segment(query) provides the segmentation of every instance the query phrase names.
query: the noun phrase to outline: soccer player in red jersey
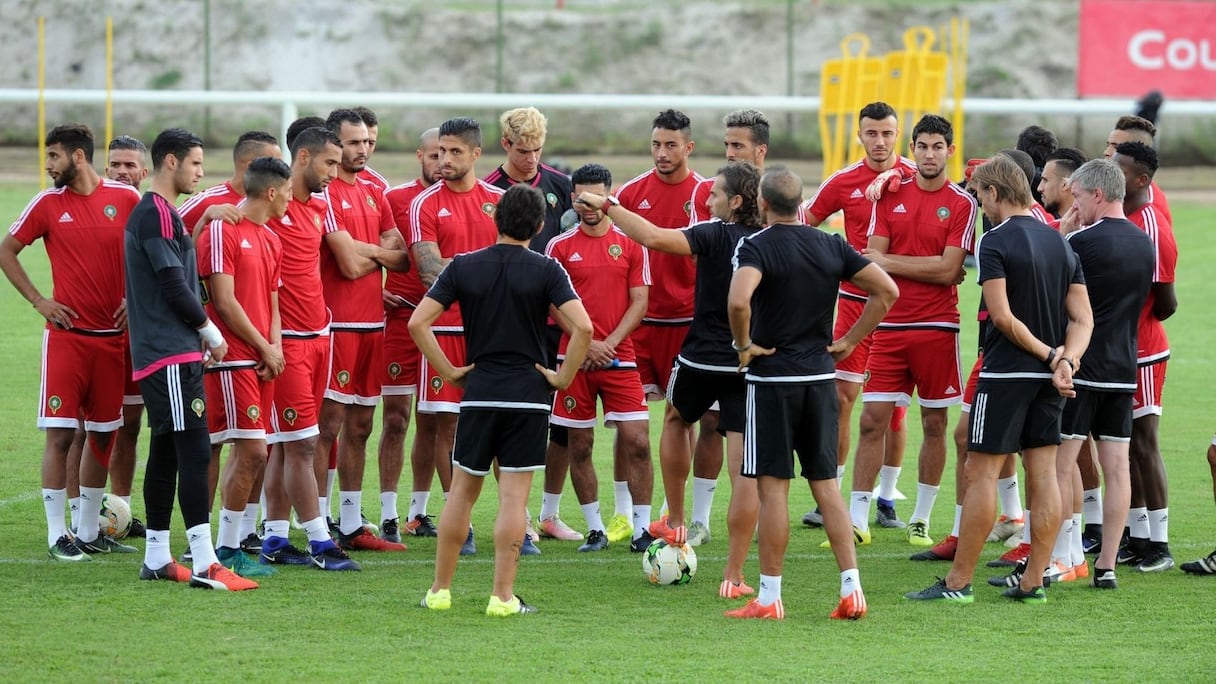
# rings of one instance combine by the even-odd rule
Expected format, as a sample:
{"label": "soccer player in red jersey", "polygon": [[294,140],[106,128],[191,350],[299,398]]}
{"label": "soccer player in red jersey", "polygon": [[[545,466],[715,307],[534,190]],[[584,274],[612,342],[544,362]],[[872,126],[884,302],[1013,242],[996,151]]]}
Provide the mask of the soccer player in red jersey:
{"label": "soccer player in red jersey", "polygon": [[[579,548],[583,552],[607,549],[608,541],[599,506],[598,483],[592,459],[597,396],[602,404],[606,425],[617,430],[614,446],[614,471],[621,468],[631,472],[632,497],[638,500],[651,500],[653,479],[650,455],[648,411],[630,335],[643,318],[651,285],[647,250],[623,234],[601,210],[580,203],[580,221],[576,229],[557,236],[548,245],[545,253],[566,268],[575,291],[584,301],[595,329],[586,358],[572,385],[556,394],[551,423],[568,428],[571,479],[588,527],[587,543]],[[573,173],[574,192],[607,196],[612,183],[609,169],[597,164],[586,164]],[[563,334],[558,356],[562,360],[570,336]],[[559,520],[553,512],[549,518],[542,513],[542,526]],[[631,551],[642,552],[651,541],[645,536],[643,547],[632,546]]]}
{"label": "soccer player in red jersey", "polygon": [[[383,295],[385,314],[382,390],[383,420],[379,450],[379,461],[383,470],[394,456],[403,463],[404,443],[409,424],[413,397],[417,394],[420,354],[407,329],[408,318],[427,291],[415,267],[406,272],[390,272],[386,279]],[[451,464],[448,458],[435,458],[434,450],[436,425],[435,414],[419,413],[416,419],[416,431],[411,453],[412,491],[404,531],[413,536],[436,536],[436,529],[427,511],[432,480],[438,471],[442,491],[448,492],[451,481]],[[410,224],[409,212],[412,202],[421,192],[441,179],[439,159],[438,128],[432,128],[421,134],[416,154],[420,167],[419,178],[388,190],[385,195],[397,225],[407,232]],[[383,521],[382,530],[389,525],[389,521]]]}
{"label": "soccer player in red jersey", "polygon": [[182,219],[196,238],[203,227],[213,220],[220,219],[232,222],[240,221],[238,206],[245,196],[244,183],[244,172],[254,159],[267,156],[281,159],[281,150],[275,137],[263,131],[247,131],[239,137],[233,148],[234,174],[225,182],[207,189],[190,197],[181,205],[180,212]]}
{"label": "soccer player in red jersey", "polygon": [[[498,234],[494,219],[495,208],[504,191],[477,178],[475,165],[481,154],[482,137],[479,123],[471,118],[461,117],[444,121],[439,128],[439,161],[442,180],[431,185],[415,198],[409,209],[410,226],[408,239],[412,256],[423,286],[431,287],[444,267],[458,254],[470,252],[495,244]],[[421,448],[431,448],[436,461],[452,451],[460,408],[461,388],[448,383],[424,358],[420,359],[417,414],[434,414],[436,427],[433,447],[424,444]],[[466,350],[463,325],[458,306],[454,304],[435,320],[433,330],[445,355],[455,363],[464,364]],[[476,552],[471,527],[462,553],[468,554]],[[538,553],[529,534],[523,553]]]}
{"label": "soccer player in red jersey", "polygon": [[1130,454],[1132,493],[1129,515],[1130,536],[1126,548],[1120,552],[1118,561],[1144,572],[1158,572],[1173,568],[1174,562],[1168,546],[1168,486],[1158,438],[1167,363],[1170,357],[1169,342],[1162,322],[1175,314],[1178,304],[1174,286],[1178,249],[1169,219],[1154,202],[1150,184],[1159,164],[1155,150],[1145,143],[1131,142],[1117,144],[1112,159],[1122,168],[1127,182],[1123,211],[1128,219],[1144,230],[1153,242],[1156,262],[1151,288],[1139,318],[1137,344],[1138,381],[1134,402]]}
{"label": "soccer player in red jersey", "polygon": [[[101,507],[114,433],[122,423],[122,348],[127,320],[124,296],[123,245],[125,220],[141,198],[131,186],[100,178],[92,166],[93,132],[81,123],[55,126],[46,137],[46,170],[56,186],[36,196],[13,224],[0,246],[0,268],[13,286],[47,321],[43,339],[42,378],[37,427],[47,433],[42,463],[42,497],[47,517],[49,554],[55,560],[82,561],[97,553],[136,551],[100,534],[96,522]],[[87,453],[80,460],[81,520],[75,538],[65,524],[67,453],[81,418],[88,435]],[[42,295],[18,260],[19,252],[39,238],[43,239],[52,270],[53,292],[50,298]]]}
{"label": "soccer player in red jersey", "polygon": [[[873,204],[865,196],[865,190],[879,174],[893,170],[909,176],[915,173],[915,165],[911,160],[901,157],[894,148],[899,135],[898,117],[894,109],[884,102],[873,102],[862,108],[858,116],[858,137],[866,153],[863,159],[836,172],[825,181],[803,208],[807,225],[818,226],[838,211],[843,213],[845,239],[858,251],[865,249]],[[836,387],[840,409],[838,440],[838,478],[843,477],[844,466],[850,447],[852,410],[865,380],[872,338],[868,336],[857,348],[837,365]],[[876,522],[883,527],[902,528],[904,524],[895,513],[894,504],[907,436],[904,420],[907,408],[897,407],[884,440],[884,461],[879,473],[878,504]],[[866,303],[861,290],[845,280],[839,288],[834,335],[839,338],[853,326]],[[815,510],[803,517],[804,524],[816,527],[822,525],[822,516]]]}
{"label": "soccer player in red jersey", "polygon": [[[409,267],[403,241],[379,186],[360,180],[356,174],[365,167],[369,146],[368,131],[357,111],[337,108],[327,117],[327,127],[338,135],[342,146],[342,159],[337,177],[324,190],[336,221],[328,226],[320,263],[326,301],[331,311],[332,373],[320,414],[319,458],[327,458],[331,444],[340,434],[338,464],[340,506],[338,543],[347,550],[403,551],[405,545],[379,538],[362,523],[361,503],[367,441],[372,431],[375,408],[380,398],[383,317],[381,267],[400,271]],[[381,482],[382,519],[397,519],[395,483]]]}
{"label": "soccer player in red jersey", "polygon": [[229,343],[229,352],[223,361],[212,366],[204,376],[205,395],[212,408],[208,413],[208,426],[212,445],[232,443],[232,451],[221,477],[221,507],[215,552],[219,562],[243,577],[264,576],[273,571],[251,562],[241,549],[241,522],[248,499],[266,464],[266,414],[273,402],[273,381],[285,368],[277,290],[280,281],[281,243],[267,225],[269,219],[283,217],[290,197],[290,168],[279,159],[264,157],[249,163],[243,180],[247,195],[242,207],[243,218],[234,224],[217,219],[204,227],[198,238],[198,268],[208,313]]}
{"label": "soccer player in red jersey", "polygon": [[[682,229],[691,224],[693,191],[703,177],[689,169],[688,158],[696,146],[691,136],[691,122],[684,113],[670,109],[660,113],[652,122],[651,149],[654,168],[622,184],[616,192],[621,205],[663,229]],[[652,257],[651,268],[655,283],[651,289],[647,314],[633,336],[642,383],[649,399],[656,400],[663,397],[675,360],[692,319],[695,284],[695,264],[692,257],[657,253]],[[617,498],[616,513],[608,526],[609,539],[617,538],[626,527],[628,512],[632,510],[632,534],[635,540],[646,534],[650,523],[650,501],[630,503],[624,472],[616,472],[614,484]],[[717,465],[711,469],[714,480],[721,468],[721,452],[719,448]]]}
{"label": "soccer player in red jersey", "polygon": [[[352,109],[357,112],[368,129],[368,160],[373,155],[377,145],[378,133],[378,118],[374,112],[366,107],[359,106]],[[361,179],[369,182],[379,187],[382,192],[387,192],[390,186],[387,179],[369,166],[365,166],[357,175]]]}
{"label": "soccer player in red jersey", "polygon": [[[1107,137],[1107,145],[1103,154],[1104,158],[1112,158],[1115,153],[1117,145],[1127,142],[1138,142],[1152,147],[1157,129],[1152,122],[1139,116],[1127,115],[1119,118],[1116,122],[1114,128]],[[1166,195],[1155,182],[1151,181],[1148,186],[1147,193],[1148,203],[1152,204],[1168,223],[1172,225],[1172,216]]]}
{"label": "soccer player in red jersey", "polygon": [[926,115],[914,126],[911,146],[918,173],[901,181],[902,190],[884,195],[874,206],[868,246],[864,253],[896,279],[901,297],[875,331],[868,364],[869,376],[864,388],[860,438],[857,449],[850,508],[859,543],[869,543],[869,505],[882,457],[882,444],[895,404],[909,405],[914,388],[919,397],[924,435],[919,461],[917,504],[907,526],[908,540],[915,546],[933,546],[928,533],[929,519],[944,467],[947,407],[961,402],[962,387],[958,345],[959,318],[956,283],[965,255],[973,248],[976,211],[976,200],[946,177],[945,166],[954,149],[951,123],[938,115]]}

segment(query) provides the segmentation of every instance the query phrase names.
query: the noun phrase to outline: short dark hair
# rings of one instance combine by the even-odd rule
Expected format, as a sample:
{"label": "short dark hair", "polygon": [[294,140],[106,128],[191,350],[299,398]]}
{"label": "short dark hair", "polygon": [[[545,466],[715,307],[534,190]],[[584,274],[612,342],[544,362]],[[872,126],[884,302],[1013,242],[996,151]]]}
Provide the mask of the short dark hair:
{"label": "short dark hair", "polygon": [[69,156],[79,149],[83,152],[87,162],[92,163],[94,148],[94,134],[86,124],[73,123],[55,126],[47,135],[45,139],[45,145],[49,147],[57,144],[63,147]]}
{"label": "short dark hair", "polygon": [[1035,167],[1042,168],[1050,154],[1058,147],[1058,141],[1055,135],[1049,130],[1037,125],[1031,125],[1021,131],[1016,142],[1016,149],[1027,153],[1031,158]]}
{"label": "short dark hair", "polygon": [[346,108],[341,108],[331,111],[325,121],[325,125],[336,133],[340,133],[341,126],[344,122],[356,125],[365,125],[363,119],[359,113],[352,109]]}
{"label": "short dark hair", "polygon": [[760,179],[760,190],[761,196],[775,212],[784,215],[796,214],[802,200],[802,182],[800,178],[786,167],[778,165],[769,167]]}
{"label": "short dark hair", "polygon": [[314,127],[326,127],[326,120],[317,116],[309,116],[297,119],[290,124],[286,132],[285,138],[286,144],[289,149],[294,150],[293,144],[297,136],[306,129]]}
{"label": "short dark hair", "polygon": [[189,154],[190,150],[196,147],[203,148],[203,141],[196,135],[182,128],[171,128],[163,131],[157,136],[151,147],[151,156],[154,170],[159,170],[163,162],[168,155],[172,155],[179,160],[183,159]]}
{"label": "short dark hair", "polygon": [[277,138],[268,132],[255,130],[245,132],[238,137],[233,149],[233,158],[234,164],[240,160],[261,151],[263,147],[270,145],[277,146],[278,142]]}
{"label": "short dark hair", "polygon": [[1035,182],[1036,170],[1036,165],[1030,154],[1024,151],[1016,149],[1003,149],[998,152],[998,155],[1007,157],[1020,167],[1026,176],[1028,184],[1032,184]]}
{"label": "short dark hair", "polygon": [[1073,172],[1088,160],[1084,153],[1078,149],[1074,148],[1058,148],[1048,156],[1047,162],[1055,162],[1070,175]]}
{"label": "short dark hair", "polygon": [[575,170],[571,175],[571,179],[572,185],[590,185],[603,184],[605,188],[611,188],[612,182],[612,175],[609,169],[599,164],[593,163],[588,163]]}
{"label": "short dark hair", "polygon": [[1152,180],[1159,166],[1159,160],[1156,150],[1146,144],[1139,142],[1127,142],[1116,145],[1114,153],[1132,160],[1137,168]]}
{"label": "short dark hair", "polygon": [[363,106],[357,106],[352,108],[360,117],[365,125],[369,127],[378,126],[378,118],[372,110]]}
{"label": "short dark hair", "polygon": [[1116,121],[1115,130],[1128,131],[1141,131],[1146,133],[1151,137],[1155,137],[1157,132],[1157,128],[1152,122],[1145,118],[1138,116],[1130,115],[1126,115],[1121,117]]}
{"label": "short dark hair", "polygon": [[743,161],[729,162],[717,170],[717,175],[722,176],[725,182],[724,189],[728,197],[738,196],[742,199],[742,203],[738,209],[734,211],[734,222],[745,226],[754,227],[760,226],[762,221],[758,200],[759,196],[760,172],[753,164]]}
{"label": "short dark hair", "polygon": [[768,119],[762,112],[754,109],[744,109],[729,113],[724,119],[725,128],[747,128],[750,132],[753,143],[757,145],[768,145],[770,140],[770,125]]}
{"label": "short dark hair", "polygon": [[500,198],[494,214],[494,219],[499,233],[516,240],[526,241],[531,239],[543,225],[546,204],[544,196],[539,189],[523,183],[517,183],[509,188]]}
{"label": "short dark hair", "polygon": [[869,118],[873,120],[880,121],[890,117],[895,117],[898,121],[898,115],[894,108],[886,102],[879,101],[868,104],[861,109],[858,116],[858,124],[865,118]]}
{"label": "short dark hair", "polygon": [[691,122],[688,116],[678,110],[668,109],[659,113],[654,119],[652,123],[652,128],[676,131],[681,132],[687,137],[691,134]]}
{"label": "short dark hair", "polygon": [[139,152],[142,155],[147,153],[147,149],[144,143],[137,138],[127,135],[121,135],[111,140],[108,146],[108,151],[119,150],[131,150]]}
{"label": "short dark hair", "polygon": [[291,171],[288,165],[280,159],[272,157],[258,157],[251,162],[244,175],[244,185],[247,197],[260,197],[268,188],[276,186],[290,180]]}
{"label": "short dark hair", "polygon": [[478,121],[470,117],[457,117],[443,122],[439,128],[439,137],[450,136],[459,137],[472,147],[478,148],[482,147],[482,131]]}
{"label": "short dark hair", "polygon": [[947,145],[953,145],[953,131],[952,124],[946,118],[933,114],[925,114],[917,123],[912,132],[911,140],[914,144],[921,134],[935,134],[942,135]]}
{"label": "short dark hair", "polygon": [[312,154],[317,154],[329,143],[341,148],[341,141],[335,132],[323,126],[312,126],[296,132],[290,150],[291,154],[294,158],[301,149],[306,149]]}

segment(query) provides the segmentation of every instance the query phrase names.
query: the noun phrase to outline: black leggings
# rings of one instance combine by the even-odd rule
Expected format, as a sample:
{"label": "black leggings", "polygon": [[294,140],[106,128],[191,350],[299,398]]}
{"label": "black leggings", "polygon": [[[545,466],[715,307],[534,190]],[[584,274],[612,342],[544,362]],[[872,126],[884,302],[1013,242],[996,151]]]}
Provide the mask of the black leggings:
{"label": "black leggings", "polygon": [[176,488],[186,529],[209,522],[208,489],[208,469],[210,461],[210,441],[207,429],[199,428],[186,431],[155,434],[151,437],[143,488],[148,530],[169,530]]}

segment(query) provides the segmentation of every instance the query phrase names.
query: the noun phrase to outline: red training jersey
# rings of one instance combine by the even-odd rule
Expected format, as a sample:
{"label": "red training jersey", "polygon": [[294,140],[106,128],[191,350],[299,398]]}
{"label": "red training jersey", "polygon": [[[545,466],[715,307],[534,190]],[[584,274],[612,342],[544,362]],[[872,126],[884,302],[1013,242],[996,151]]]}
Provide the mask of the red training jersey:
{"label": "red training jersey", "polygon": [[199,276],[206,284],[203,290],[203,298],[208,316],[222,332],[229,348],[222,365],[247,365],[262,359],[254,347],[236,335],[218,312],[211,296],[212,287],[207,279],[216,274],[224,274],[232,277],[235,297],[251,323],[261,336],[269,340],[271,324],[271,293],[277,292],[280,279],[281,246],[279,238],[266,226],[256,224],[246,218],[234,225],[220,220],[211,221],[200,233],[196,252]]}
{"label": "red training jersey", "polygon": [[[613,225],[605,235],[596,237],[588,234],[580,228],[559,235],[551,240],[546,249],[546,254],[560,263],[567,271],[575,291],[583,301],[593,325],[593,339],[602,341],[616,329],[630,305],[629,288],[651,285],[648,250],[632,240]],[[624,367],[637,366],[631,335],[627,335],[616,348],[616,358]],[[563,358],[569,339],[568,334],[563,333],[559,349],[559,358]]]}
{"label": "red training jersey", "polygon": [[328,329],[329,314],[325,302],[320,266],[321,247],[327,224],[332,226],[335,220],[322,194],[317,192],[302,202],[293,197],[288,204],[286,214],[280,219],[271,219],[267,225],[279,238],[281,245],[279,305],[283,336],[295,337],[325,334]]}
{"label": "red training jersey", "polygon": [[1148,202],[1153,205],[1164,218],[1167,223],[1172,227],[1172,216],[1166,195],[1153,180],[1149,185]]}
{"label": "red training jersey", "polygon": [[[384,317],[382,303],[382,275],[379,268],[355,280],[347,279],[342,273],[331,249],[323,249],[321,253],[321,272],[326,302],[332,313],[332,327],[337,328],[378,329],[383,327]],[[324,193],[336,221],[325,226],[327,234],[342,231],[348,232],[354,240],[375,245],[380,245],[380,235],[396,228],[392,214],[378,186],[357,179],[353,184],[337,177],[328,185]]]}
{"label": "red training jersey", "polygon": [[[926,191],[919,188],[914,177],[904,179],[898,192],[885,194],[874,205],[868,232],[870,236],[885,237],[890,241],[886,252],[891,255],[914,256],[942,256],[946,247],[956,247],[969,252],[973,251],[977,204],[970,194],[951,181],[936,191]],[[900,296],[879,326],[886,327],[931,326],[958,331],[959,321],[957,286],[922,282],[899,276],[892,276],[899,287]]]}
{"label": "red training jersey", "polygon": [[[504,191],[482,180],[478,180],[470,190],[461,193],[452,190],[446,181],[437,182],[419,193],[409,207],[410,233],[408,240],[410,247],[419,242],[436,242],[441,257],[446,259],[493,245],[497,242],[498,233],[494,218],[496,206]],[[432,325],[435,330],[451,332],[464,332],[458,304],[454,302]]]}
{"label": "red training jersey", "polygon": [[[689,226],[693,211],[693,192],[697,184],[705,179],[693,171],[681,182],[674,184],[665,182],[656,170],[652,169],[620,185],[616,193],[622,206],[641,216],[660,228],[681,229]],[[657,252],[650,258],[654,279],[645,320],[650,322],[689,323],[693,316],[696,266],[692,257]]]}
{"label": "red training jersey", "polygon": [[51,298],[75,311],[80,316],[72,324],[81,330],[117,333],[113,317],[125,296],[124,240],[127,218],[140,200],[140,193],[129,185],[103,179],[90,195],[81,195],[67,187],[49,189],[36,195],[9,229],[9,234],[26,246],[42,237],[51,266],[53,287]]}
{"label": "red training jersey", "polygon": [[244,196],[236,191],[228,181],[194,194],[186,199],[178,210],[186,230],[192,233],[206,210],[211,206],[227,204],[238,205],[244,200]]}
{"label": "red training jersey", "polygon": [[[1178,254],[1177,246],[1170,222],[1164,217],[1156,206],[1150,203],[1131,213],[1126,217],[1146,232],[1153,244],[1156,263],[1152,283],[1174,283]],[[1137,364],[1146,365],[1166,360],[1169,356],[1169,345],[1163,322],[1153,314],[1155,295],[1151,288],[1141,312],[1138,324]]]}
{"label": "red training jersey", "polygon": [[379,187],[382,193],[387,192],[390,186],[388,180],[381,174],[368,166],[365,166],[364,169],[356,173],[357,178],[370,183]]}
{"label": "red training jersey", "polygon": [[[427,288],[423,284],[413,259],[412,250],[407,249],[410,264],[408,272],[389,272],[386,277],[384,288],[407,301],[409,306],[386,310],[386,318],[400,319],[408,319],[412,311],[426,294]],[[396,224],[407,234],[411,228],[410,208],[414,199],[428,187],[419,178],[387,190],[385,195]]]}

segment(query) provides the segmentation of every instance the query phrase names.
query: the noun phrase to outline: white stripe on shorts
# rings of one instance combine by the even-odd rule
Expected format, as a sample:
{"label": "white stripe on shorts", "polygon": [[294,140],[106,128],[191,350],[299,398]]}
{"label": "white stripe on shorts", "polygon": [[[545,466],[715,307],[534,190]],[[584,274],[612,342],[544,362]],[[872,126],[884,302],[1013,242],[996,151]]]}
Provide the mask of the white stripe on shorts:
{"label": "white stripe on shorts", "polygon": [[986,409],[988,394],[977,392],[974,399],[971,410],[972,431],[971,440],[973,444],[983,444],[986,414]]}

